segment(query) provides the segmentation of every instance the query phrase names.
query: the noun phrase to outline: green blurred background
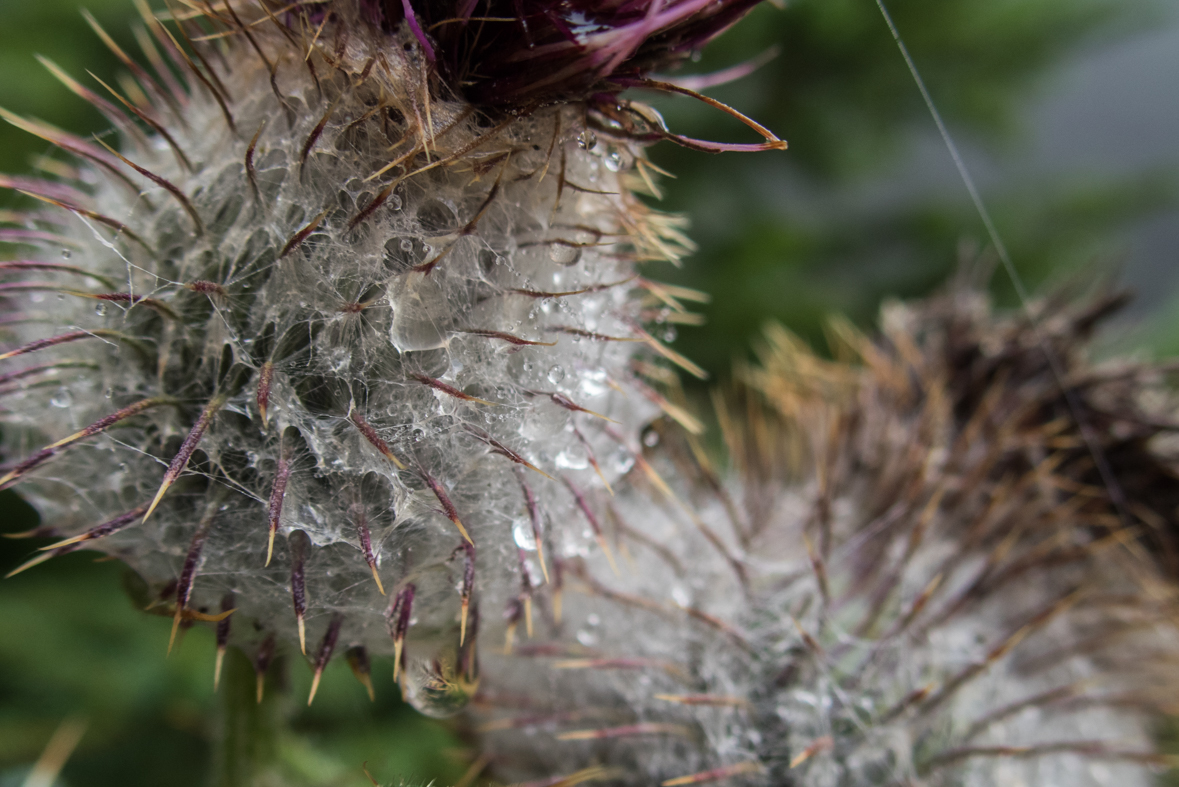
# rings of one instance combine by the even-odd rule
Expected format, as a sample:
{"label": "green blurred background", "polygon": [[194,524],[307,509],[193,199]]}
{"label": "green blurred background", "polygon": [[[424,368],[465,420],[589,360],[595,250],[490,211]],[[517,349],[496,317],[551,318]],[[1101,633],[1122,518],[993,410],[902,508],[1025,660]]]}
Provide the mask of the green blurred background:
{"label": "green blurred background", "polygon": [[[788,152],[713,156],[662,145],[651,152],[652,159],[675,174],[661,207],[689,215],[700,250],[679,269],[661,265],[649,275],[710,292],[706,327],[681,327],[675,345],[722,381],[768,320],[778,320],[818,344],[826,315],[838,311],[869,327],[883,298],[919,296],[940,285],[963,259],[990,253],[983,229],[873,0],[795,0],[780,9],[765,4],[685,71],[708,74],[776,48],[778,56],[750,77],[707,91],[788,138]],[[1141,295],[1110,345],[1164,354],[1179,350],[1173,303],[1179,257],[1179,8],[1165,0],[891,0],[890,10],[977,179],[1024,281],[1035,291],[1055,281],[1092,280],[1114,273]],[[218,728],[211,684],[213,645],[209,632],[194,628],[176,654],[164,658],[170,621],[137,613],[121,589],[122,569],[75,553],[0,583],[0,787],[19,784],[62,718],[82,716],[90,725],[61,782],[74,785],[206,785]],[[381,781],[457,779],[461,746],[442,725],[423,720],[398,703],[391,676],[378,664],[374,705],[339,660],[328,669],[314,708],[302,709],[310,672],[298,663],[289,670],[291,687],[275,709],[293,721],[277,744],[283,784],[368,785],[361,762]],[[32,55],[42,53],[85,82],[87,69],[108,80],[120,72],[117,63],[82,21],[76,0],[0,0],[0,106],[85,134],[106,129],[102,118],[52,79]],[[652,98],[674,131],[713,140],[748,141],[748,132],[730,117],[686,99]],[[0,129],[0,172],[26,172],[46,145],[6,126]],[[135,51],[130,0],[88,0],[86,6],[128,51]],[[31,528],[36,516],[10,492],[0,497],[0,531]],[[39,542],[2,540],[0,574],[20,563]],[[992,285],[1000,302],[1015,304],[1012,283],[999,271]],[[0,209],[15,207],[16,197],[1,194]]]}

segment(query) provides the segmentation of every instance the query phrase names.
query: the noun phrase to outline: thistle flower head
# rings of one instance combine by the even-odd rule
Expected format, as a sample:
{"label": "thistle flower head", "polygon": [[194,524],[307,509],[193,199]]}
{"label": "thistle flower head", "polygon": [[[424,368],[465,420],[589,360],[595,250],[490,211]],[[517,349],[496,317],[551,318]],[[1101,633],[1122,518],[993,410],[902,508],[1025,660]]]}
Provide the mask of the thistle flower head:
{"label": "thistle flower head", "polygon": [[[642,423],[670,403],[658,390],[662,364],[691,366],[649,332],[680,306],[678,293],[639,276],[640,263],[676,258],[687,246],[675,219],[652,212],[633,195],[653,174],[631,135],[587,128],[584,106],[559,103],[495,116],[438,88],[430,49],[414,24],[357,20],[361,6],[331,6],[320,17],[274,12],[265,3],[227,3],[161,23],[146,13],[152,74],[112,44],[131,70],[142,101],[99,83],[107,99],[47,63],[68,87],[104,110],[123,135],[120,149],[5,112],[4,119],[55,144],[76,160],[61,179],[4,179],[57,211],[33,213],[0,235],[23,259],[3,264],[0,294],[9,306],[0,387],[8,417],[1,486],[18,485],[59,540],[29,563],[81,548],[104,550],[133,566],[174,621],[173,639],[198,620],[217,624],[220,642],[245,646],[263,672],[276,648],[297,646],[321,671],[336,647],[392,656],[407,695],[430,713],[447,714],[459,709],[475,686],[474,640],[547,579],[557,555],[609,547],[578,520],[578,495],[613,483]],[[430,690],[441,662],[462,678],[458,692]]]}

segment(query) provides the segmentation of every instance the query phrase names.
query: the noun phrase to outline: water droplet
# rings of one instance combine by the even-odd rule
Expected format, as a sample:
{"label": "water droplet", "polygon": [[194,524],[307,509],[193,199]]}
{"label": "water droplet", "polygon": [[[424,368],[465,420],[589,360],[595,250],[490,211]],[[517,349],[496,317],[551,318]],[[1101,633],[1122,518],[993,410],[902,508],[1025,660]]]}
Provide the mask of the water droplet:
{"label": "water droplet", "polygon": [[534,533],[533,532],[530,519],[526,518],[519,518],[514,521],[512,527],[513,539],[519,548],[528,551],[535,551],[537,547]]}
{"label": "water droplet", "polygon": [[674,342],[678,335],[677,331],[674,326],[669,326],[663,331],[662,338],[664,342]]}
{"label": "water droplet", "polygon": [[628,473],[635,463],[635,459],[631,452],[624,448],[619,448],[611,457],[609,461],[610,466],[616,473],[623,474]]}
{"label": "water droplet", "polygon": [[67,388],[62,388],[50,398],[50,404],[55,407],[60,408],[67,408],[71,406],[72,402],[72,395]]}
{"label": "water droplet", "polygon": [[633,156],[628,152],[622,149],[617,148],[613,148],[604,156],[603,161],[606,168],[613,172],[617,172],[630,169],[633,165]]}
{"label": "water droplet", "polygon": [[72,255],[72,251],[68,249],[62,249],[61,255],[63,259],[70,259]]}
{"label": "water droplet", "polygon": [[554,461],[558,468],[575,470],[588,468],[588,458],[584,453],[576,450],[567,450],[558,454]]}
{"label": "water droplet", "polygon": [[100,301],[95,307],[94,311],[96,315],[100,317],[105,316],[108,310],[108,304]]}
{"label": "water droplet", "polygon": [[577,632],[576,637],[579,643],[586,647],[590,647],[597,644],[598,640],[598,636],[588,630],[582,629]]}
{"label": "water droplet", "polygon": [[597,146],[597,136],[593,131],[586,129],[578,135],[577,140],[578,147],[584,150],[591,151]]}
{"label": "water droplet", "polygon": [[[474,650],[470,647],[463,649],[458,648],[458,635],[455,631],[454,644],[444,646],[430,658],[425,659],[410,657],[403,684],[404,698],[422,714],[435,718],[446,718],[459,712],[468,704],[478,687],[477,667],[473,664]],[[460,666],[460,658],[469,662]]]}
{"label": "water droplet", "polygon": [[587,616],[586,621],[587,625],[594,627],[601,625],[601,618],[597,613],[592,613]]}
{"label": "water droplet", "polygon": [[389,209],[396,211],[401,209],[403,204],[400,196],[394,194],[389,197],[386,203]]}
{"label": "water droplet", "polygon": [[554,365],[547,371],[547,378],[551,384],[558,384],[563,381],[566,375],[565,370],[560,365]]}
{"label": "water droplet", "polygon": [[648,430],[644,435],[642,439],[643,444],[648,447],[654,447],[659,444],[660,439],[659,434],[653,430]]}
{"label": "water droplet", "polygon": [[579,261],[581,254],[581,249],[564,242],[556,242],[550,244],[549,251],[550,258],[555,262],[562,265],[571,265]]}
{"label": "water droplet", "polygon": [[403,239],[400,243],[400,249],[407,252],[412,251],[414,245],[412,240],[408,239]]}
{"label": "water droplet", "polygon": [[523,370],[527,372],[532,370],[534,367],[532,363],[530,362],[525,362],[523,365]]}

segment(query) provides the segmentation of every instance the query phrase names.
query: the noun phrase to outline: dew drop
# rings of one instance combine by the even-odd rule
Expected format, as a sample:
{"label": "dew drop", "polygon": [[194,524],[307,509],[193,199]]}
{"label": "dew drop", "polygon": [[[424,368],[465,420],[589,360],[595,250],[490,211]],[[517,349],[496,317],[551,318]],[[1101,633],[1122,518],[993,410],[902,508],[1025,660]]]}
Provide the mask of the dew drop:
{"label": "dew drop", "polygon": [[567,450],[558,454],[554,461],[557,467],[561,469],[578,470],[588,467],[588,458],[584,453],[574,450]]}
{"label": "dew drop", "polygon": [[409,239],[403,239],[400,243],[400,247],[402,251],[408,252],[413,250],[413,241]]}
{"label": "dew drop", "polygon": [[73,403],[72,395],[67,388],[62,388],[49,399],[51,405],[58,408],[69,408]]}
{"label": "dew drop", "polygon": [[512,532],[514,541],[519,548],[526,551],[535,551],[537,547],[534,533],[532,529],[530,520],[526,518],[520,518],[513,521]]}
{"label": "dew drop", "polygon": [[612,172],[619,172],[625,170],[630,169],[633,164],[633,157],[625,150],[613,148],[604,156],[603,161],[605,167]]}
{"label": "dew drop", "polygon": [[401,197],[393,193],[388,199],[386,203],[390,210],[399,210],[402,208],[403,204]]}
{"label": "dew drop", "polygon": [[596,645],[598,641],[598,636],[588,630],[582,629],[577,632],[576,637],[579,643],[586,647],[590,647]]}
{"label": "dew drop", "polygon": [[68,249],[62,249],[61,255],[63,259],[70,259],[72,255],[72,251]]}
{"label": "dew drop", "polygon": [[635,460],[631,452],[623,448],[619,448],[610,458],[609,463],[611,469],[620,474],[625,474],[634,466]]}
{"label": "dew drop", "polygon": [[658,444],[660,439],[658,433],[653,430],[649,430],[644,435],[642,439],[643,444],[648,447],[654,447]]}
{"label": "dew drop", "polygon": [[593,131],[586,129],[578,135],[577,140],[578,147],[584,150],[591,151],[597,146],[597,136]]}
{"label": "dew drop", "polygon": [[459,712],[467,705],[477,689],[478,679],[469,671],[459,669],[460,652],[458,647],[457,631],[453,645],[443,645],[439,652],[426,659],[410,657],[403,686],[404,697],[411,705],[424,715],[435,718],[446,718]]}
{"label": "dew drop", "polygon": [[674,327],[670,326],[663,331],[662,338],[664,342],[674,342],[678,335],[677,331]]}
{"label": "dew drop", "polygon": [[577,262],[581,256],[581,249],[566,243],[551,243],[549,250],[549,257],[555,262],[562,265],[571,265]]}
{"label": "dew drop", "polygon": [[101,317],[106,315],[108,310],[108,304],[104,302],[99,302],[95,307],[94,311],[97,316]]}
{"label": "dew drop", "polygon": [[563,381],[566,375],[565,370],[560,365],[554,365],[547,371],[547,379],[553,384],[558,384]]}

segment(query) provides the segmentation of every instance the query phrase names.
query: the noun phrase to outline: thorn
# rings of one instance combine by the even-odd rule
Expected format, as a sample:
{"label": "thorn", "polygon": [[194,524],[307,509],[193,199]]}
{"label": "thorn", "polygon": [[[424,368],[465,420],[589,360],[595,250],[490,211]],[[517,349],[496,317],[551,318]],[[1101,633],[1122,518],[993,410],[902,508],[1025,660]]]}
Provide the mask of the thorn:
{"label": "thorn", "polygon": [[349,414],[349,418],[367,440],[399,470],[405,470],[406,466],[393,453],[385,441],[381,439],[374,428],[356,411],[352,410]]}
{"label": "thorn", "polygon": [[515,463],[528,468],[551,480],[556,480],[525,459],[519,454],[504,445],[479,428],[469,424],[464,424],[464,429],[484,442],[492,448],[492,452],[505,457]]}
{"label": "thorn", "polygon": [[394,641],[395,654],[394,667],[394,680],[397,681],[399,673],[404,667],[404,642],[410,621],[412,607],[416,586],[410,582],[394,596],[391,604],[386,613],[386,622]]}
{"label": "thorn", "polygon": [[604,474],[597,460],[591,445],[580,430],[574,424],[574,433],[582,444],[586,451],[588,460],[605,487],[612,498],[614,495],[611,485]]}
{"label": "thorn", "polygon": [[615,576],[620,576],[614,557],[596,516],[593,513],[583,495],[566,476],[562,476],[562,480],[573,495],[580,509],[592,528],[596,539],[607,559]]}
{"label": "thorn", "polygon": [[573,787],[591,781],[605,781],[626,775],[617,769],[609,769],[599,766],[592,766],[560,777],[519,784],[517,787]]}
{"label": "thorn", "polygon": [[254,664],[256,675],[256,700],[259,705],[263,701],[265,674],[273,656],[275,648],[275,639],[272,633],[260,644],[254,658]]}
{"label": "thorn", "polygon": [[319,214],[309,223],[295,233],[287,242],[284,246],[278,258],[280,259],[284,258],[297,248],[318,228],[320,224],[327,215],[329,211],[325,210]]}
{"label": "thorn", "polygon": [[618,422],[604,415],[580,406],[564,395],[559,393],[551,393],[547,394],[553,402],[566,409],[575,412],[583,412],[606,421],[613,424],[617,424]]}
{"label": "thorn", "polygon": [[488,330],[466,330],[458,332],[465,334],[488,338],[498,339],[517,346],[555,346],[558,342],[546,342],[526,340],[505,332]]}
{"label": "thorn", "polygon": [[370,531],[368,527],[363,504],[355,504],[353,508],[358,536],[364,557],[371,571],[375,582],[381,595],[386,595],[377,568],[375,555],[372,548]]}
{"label": "thorn", "polygon": [[188,197],[176,186],[164,178],[129,160],[101,139],[95,134],[94,140],[128,166],[157,185],[163,188],[173,196],[193,221],[198,236],[204,235],[205,228],[201,219]]}
{"label": "thorn", "polygon": [[[219,621],[216,630],[216,655],[214,675],[214,693],[218,690],[225,653],[227,649],[231,623],[230,617],[226,616],[223,620]],[[234,593],[225,593],[221,600],[221,608],[223,612],[234,609]]]}
{"label": "thorn", "polygon": [[251,139],[248,145],[244,161],[247,174],[255,199],[260,205],[261,197],[257,182],[256,173],[254,165],[254,157],[257,143],[267,123],[266,119],[264,119]]}
{"label": "thorn", "polygon": [[338,103],[345,93],[341,93],[329,105],[327,110],[307,138],[302,148],[300,158],[300,176],[301,178],[308,157],[317,140],[319,139],[331,115],[335,110]]}
{"label": "thorn", "polygon": [[309,536],[302,530],[294,530],[288,537],[288,544],[291,560],[291,577],[290,584],[293,604],[298,629],[301,653],[306,656],[305,629],[306,599],[305,588],[305,561],[307,550],[311,545]]}
{"label": "thorn", "polygon": [[559,332],[595,341],[630,342],[645,342],[646,338],[636,337],[617,337],[596,333],[570,326],[551,326],[544,329],[551,332]]}
{"label": "thorn", "polygon": [[143,522],[147,521],[169,488],[179,477],[186,467],[189,460],[196,449],[204,433],[208,427],[213,417],[224,404],[227,398],[223,393],[215,397],[207,405],[185,439],[169,466],[159,489],[143,518]]}
{"label": "thorn", "polygon": [[814,755],[834,748],[834,739],[830,736],[824,736],[817,739],[809,745],[801,752],[791,759],[789,766],[792,769],[800,765]]}
{"label": "thorn", "polygon": [[77,536],[72,537],[41,548],[41,551],[51,553],[64,549],[77,548],[78,544],[91,540],[99,539],[120,531],[133,523],[144,511],[144,507],[138,507],[100,525],[96,526]]}
{"label": "thorn", "polygon": [[312,683],[307,704],[311,705],[315,696],[324,670],[334,651],[343,620],[343,616],[337,612],[331,620],[320,644],[317,655]]}
{"label": "thorn", "polygon": [[77,717],[68,717],[60,723],[34,765],[28,772],[23,783],[26,787],[37,787],[59,783],[59,774],[85,734],[88,724],[85,719]]}
{"label": "thorn", "polygon": [[465,642],[471,597],[474,585],[475,575],[475,549],[472,543],[464,542],[452,553],[452,557],[461,550],[464,554],[464,571],[461,589],[460,638],[460,648]]}
{"label": "thorn", "polygon": [[750,706],[749,701],[740,697],[709,694],[689,694],[685,695],[655,694],[654,699],[692,706],[737,707],[746,708]]}
{"label": "thorn", "polygon": [[256,399],[260,417],[262,421],[263,431],[268,431],[268,407],[274,369],[273,361],[268,360],[262,364],[259,373],[259,378]]}
{"label": "thorn", "polygon": [[[529,516],[535,543],[537,548],[538,557],[546,585],[550,581],[548,569],[545,561],[543,541],[540,526],[539,508],[535,496],[525,480],[522,472],[518,472],[517,477],[523,491]],[[557,617],[559,618],[559,611]]]}
{"label": "thorn", "polygon": [[563,567],[560,559],[554,558],[554,568],[555,580],[552,586],[552,595],[554,622],[559,625],[562,619],[563,585]]}
{"label": "thorn", "polygon": [[632,276],[616,282],[593,285],[581,289],[570,291],[540,291],[523,288],[510,288],[505,291],[537,299],[567,297],[602,291],[626,284],[636,280],[638,276]]}
{"label": "thorn", "polygon": [[153,407],[165,404],[176,404],[176,400],[169,397],[158,397],[142,400],[102,418],[79,431],[42,449],[17,465],[0,479],[0,489],[4,488],[32,469],[56,455],[62,449],[83,439],[97,435],[113,425]]}
{"label": "thorn", "polygon": [[68,548],[63,548],[60,550],[48,551],[39,553],[5,575],[5,579],[11,578],[52,558],[73,550]]}
{"label": "thorn", "polygon": [[563,733],[556,736],[558,741],[597,740],[644,735],[676,735],[686,737],[691,737],[691,729],[683,725],[665,723],[648,722],[607,728],[580,730]]}
{"label": "thorn", "polygon": [[285,492],[291,470],[291,457],[292,449],[285,439],[280,439],[282,445],[278,462],[277,471],[268,504],[268,536],[267,557],[264,565],[269,566],[272,560],[275,537],[280,524],[283,505],[285,498]]}
{"label": "thorn", "polygon": [[456,388],[436,379],[420,374],[410,374],[410,378],[415,380],[427,386],[461,400],[478,403],[491,406],[499,406],[497,403],[491,402],[465,393]]}
{"label": "thorn", "polygon": [[127,339],[123,334],[109,330],[97,329],[85,331],[74,331],[43,339],[33,341],[0,355],[0,361],[41,350],[61,344],[89,338],[100,338],[104,337],[121,340]]}
{"label": "thorn", "polygon": [[173,648],[183,614],[183,608],[178,605],[175,613],[166,655],[170,655]]}
{"label": "thorn", "polygon": [[222,671],[224,658],[226,651],[225,647],[219,645],[216,650],[214,674],[214,693],[218,692],[220,679]]}
{"label": "thorn", "polygon": [[178,630],[190,598],[201,554],[220,501],[218,497],[214,498],[215,504],[211,504],[193,536],[176,586],[176,609],[167,652],[168,656],[172,651]]}
{"label": "thorn", "polygon": [[443,508],[445,514],[456,526],[465,540],[474,547],[474,543],[459,518],[456,510],[440,484],[431,477],[424,469],[419,467],[419,473],[424,481],[434,494]]}
{"label": "thorn", "polygon": [[759,762],[748,761],[738,764],[714,769],[671,779],[661,782],[660,787],[680,787],[725,779],[735,776],[748,774],[761,773],[763,769]]}
{"label": "thorn", "polygon": [[370,701],[375,701],[375,694],[371,678],[371,668],[366,649],[362,646],[355,646],[348,649],[346,653],[346,659],[351,670],[356,678],[366,690]]}
{"label": "thorn", "polygon": [[89,75],[132,113],[155,131],[165,142],[172,151],[176,159],[187,172],[193,172],[194,168],[190,160],[173,136],[163,124],[153,118],[133,103],[125,98],[117,91],[92,72],[86,71]]}
{"label": "thorn", "polygon": [[650,347],[670,361],[698,379],[704,380],[708,378],[708,374],[703,368],[691,361],[681,354],[669,348],[638,325],[632,325],[632,329],[647,342]]}

